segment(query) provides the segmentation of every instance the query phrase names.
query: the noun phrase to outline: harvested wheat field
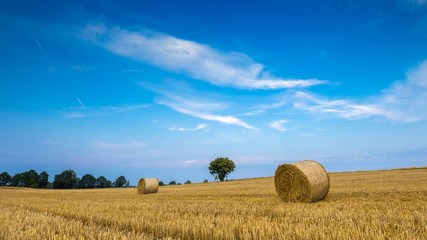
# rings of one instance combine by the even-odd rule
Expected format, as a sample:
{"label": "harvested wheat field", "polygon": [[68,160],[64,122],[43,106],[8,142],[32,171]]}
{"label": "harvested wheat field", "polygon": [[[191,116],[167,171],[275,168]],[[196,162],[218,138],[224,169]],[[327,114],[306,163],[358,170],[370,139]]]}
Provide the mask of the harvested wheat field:
{"label": "harvested wheat field", "polygon": [[427,168],[419,169],[342,173],[330,173],[330,192],[324,200],[314,203],[286,203],[281,200],[276,192],[273,178],[254,179],[202,184],[160,187],[157,194],[139,195],[134,188],[125,189],[85,190],[47,190],[0,188],[0,239],[427,239]]}

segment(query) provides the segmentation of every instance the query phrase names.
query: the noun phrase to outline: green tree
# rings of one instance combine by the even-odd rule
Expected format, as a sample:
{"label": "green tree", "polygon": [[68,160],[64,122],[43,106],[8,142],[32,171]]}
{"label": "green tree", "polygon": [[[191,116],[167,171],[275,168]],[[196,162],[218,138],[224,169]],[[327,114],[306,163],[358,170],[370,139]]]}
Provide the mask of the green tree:
{"label": "green tree", "polygon": [[183,184],[191,184],[191,182],[192,181],[188,180]]}
{"label": "green tree", "polygon": [[[103,176],[101,176],[97,178],[96,181],[96,187],[99,188],[105,188],[109,187],[107,186],[108,184],[108,180]],[[110,184],[111,186],[111,181]]]}
{"label": "green tree", "polygon": [[173,181],[170,181],[168,185],[176,185],[176,183],[173,179]]}
{"label": "green tree", "polygon": [[44,171],[40,173],[39,176],[38,180],[38,184],[40,188],[46,188],[48,186],[49,182],[48,180],[49,176],[47,172],[45,171]]}
{"label": "green tree", "polygon": [[31,170],[21,173],[22,181],[22,186],[27,187],[34,188],[38,188],[39,186],[38,181],[39,183],[39,177],[38,173],[34,170]]}
{"label": "green tree", "polygon": [[118,188],[122,187],[126,187],[125,186],[127,182],[126,178],[123,176],[118,177],[115,181],[114,186]]}
{"label": "green tree", "polygon": [[112,183],[110,180],[107,180],[106,188],[111,188],[113,184]]}
{"label": "green tree", "polygon": [[21,173],[18,173],[16,174],[11,178],[10,183],[11,186],[23,186],[22,175]]}
{"label": "green tree", "polygon": [[208,183],[209,182],[208,179],[206,179],[202,182],[204,183]]}
{"label": "green tree", "polygon": [[12,177],[6,172],[4,172],[0,174],[0,186],[8,186],[10,184],[11,180]]}
{"label": "green tree", "polygon": [[96,185],[96,179],[93,175],[89,174],[85,174],[80,180],[78,183],[78,188],[86,188],[84,189],[94,188]]}
{"label": "green tree", "polygon": [[161,181],[159,181],[159,186],[164,186],[165,184]]}
{"label": "green tree", "polygon": [[72,189],[76,187],[77,185],[78,180],[75,172],[73,172],[75,171],[70,169],[64,171],[60,174],[56,175],[55,176],[53,183],[53,187],[57,189]]}
{"label": "green tree", "polygon": [[220,157],[210,162],[210,164],[208,168],[213,176],[215,176],[215,179],[219,179],[220,181],[224,181],[224,178],[230,173],[234,171],[235,167],[235,166],[234,162],[227,157]]}

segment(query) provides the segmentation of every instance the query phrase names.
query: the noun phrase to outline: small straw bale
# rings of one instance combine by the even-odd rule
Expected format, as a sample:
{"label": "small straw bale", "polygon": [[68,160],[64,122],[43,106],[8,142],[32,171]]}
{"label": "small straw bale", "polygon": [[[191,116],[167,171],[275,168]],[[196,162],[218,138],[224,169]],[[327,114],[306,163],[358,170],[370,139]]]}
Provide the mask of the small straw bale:
{"label": "small straw bale", "polygon": [[330,185],[329,175],[321,164],[315,161],[309,160],[305,160],[289,164],[285,164],[279,165],[275,172],[274,178],[276,191],[281,199],[285,202],[295,202],[312,203],[324,199],[328,193]]}
{"label": "small straw bale", "polygon": [[156,193],[158,192],[159,182],[157,178],[141,178],[138,183],[137,190],[138,194],[147,194]]}

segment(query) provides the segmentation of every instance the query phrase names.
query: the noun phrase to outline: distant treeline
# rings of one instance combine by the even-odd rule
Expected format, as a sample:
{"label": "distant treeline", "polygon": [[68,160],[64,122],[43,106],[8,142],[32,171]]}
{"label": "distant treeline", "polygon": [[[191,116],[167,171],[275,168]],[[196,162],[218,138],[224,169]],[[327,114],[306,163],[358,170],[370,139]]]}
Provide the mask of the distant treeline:
{"label": "distant treeline", "polygon": [[[162,183],[164,182],[162,181],[159,182],[159,186],[167,186],[180,185],[182,184],[178,182],[177,184],[177,182],[173,180],[174,181],[170,181],[169,184]],[[193,183],[189,180],[188,179],[185,183],[184,181],[184,184],[189,184]],[[208,180],[206,179],[202,182],[204,183],[208,183]]]}
{"label": "distant treeline", "polygon": [[34,170],[30,170],[22,173],[18,173],[13,176],[6,172],[0,173],[0,186],[14,186],[34,188],[44,188],[67,189],[74,189],[81,188],[79,189],[100,188],[109,188],[114,187],[118,188],[125,187],[129,187],[129,183],[124,176],[120,176],[113,182],[107,179],[103,176],[100,176],[97,178],[90,174],[85,174],[82,178],[78,178],[74,170],[68,169],[59,174],[55,175],[53,183],[49,182],[49,175],[45,170],[39,174]]}

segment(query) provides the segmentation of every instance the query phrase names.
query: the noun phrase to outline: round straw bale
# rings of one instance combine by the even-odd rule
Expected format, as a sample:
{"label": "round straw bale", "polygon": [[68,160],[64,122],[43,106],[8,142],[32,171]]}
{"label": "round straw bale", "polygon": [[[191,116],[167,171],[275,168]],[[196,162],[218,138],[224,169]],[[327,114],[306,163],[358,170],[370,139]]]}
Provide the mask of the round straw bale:
{"label": "round straw bale", "polygon": [[318,201],[324,199],[328,193],[330,184],[329,175],[321,164],[315,161],[309,160],[305,160],[289,164],[285,164],[279,165],[275,172],[274,181],[275,179],[275,187],[278,194],[281,199],[286,202],[304,202],[309,203]]}
{"label": "round straw bale", "polygon": [[158,191],[159,182],[157,178],[141,178],[138,183],[137,190],[138,194],[144,194],[157,193]]}

